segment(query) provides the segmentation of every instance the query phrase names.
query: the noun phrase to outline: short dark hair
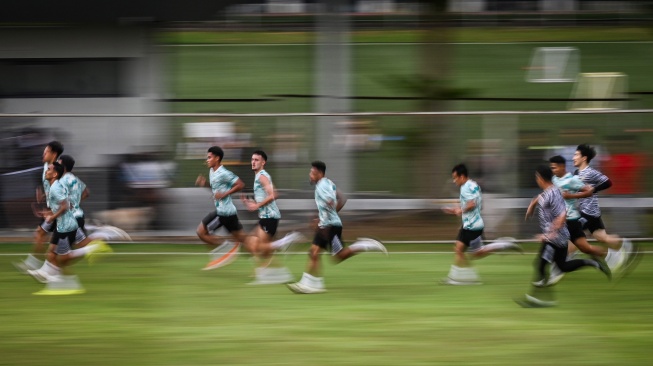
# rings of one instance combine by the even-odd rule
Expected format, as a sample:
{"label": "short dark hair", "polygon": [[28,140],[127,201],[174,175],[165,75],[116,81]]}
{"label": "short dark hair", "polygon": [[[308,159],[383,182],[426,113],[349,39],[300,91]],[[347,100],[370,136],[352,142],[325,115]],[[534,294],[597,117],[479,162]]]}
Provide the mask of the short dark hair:
{"label": "short dark hair", "polygon": [[58,163],[59,162],[55,162],[51,164],[53,165],[53,167],[57,174],[57,179],[61,178],[63,176],[64,172],[64,166]]}
{"label": "short dark hair", "polygon": [[551,157],[549,160],[550,163],[561,164],[566,164],[566,160],[563,156],[559,155],[558,155]]}
{"label": "short dark hair", "polygon": [[587,144],[582,144],[577,146],[576,150],[580,152],[581,155],[587,158],[588,163],[596,156],[596,152],[594,148]]}
{"label": "short dark hair", "polygon": [[311,164],[311,166],[315,168],[323,174],[327,173],[326,172],[326,165],[324,162],[320,161],[313,161]]}
{"label": "short dark hair", "polygon": [[264,151],[260,150],[256,150],[251,154],[256,155],[258,155],[262,157],[264,161],[268,162],[267,161],[267,155]]}
{"label": "short dark hair", "polygon": [[552,182],[553,173],[550,167],[545,165],[540,165],[536,168],[536,172],[544,181],[548,182]]}
{"label": "short dark hair", "polygon": [[61,155],[63,153],[64,149],[63,144],[58,141],[54,140],[50,142],[45,146],[49,147],[52,152],[55,152],[57,157]]}
{"label": "short dark hair", "polygon": [[213,154],[215,156],[219,157],[221,162],[223,160],[224,154],[223,150],[218,146],[213,146],[208,149],[208,152]]}
{"label": "short dark hair", "polygon": [[463,176],[468,177],[468,170],[465,164],[461,163],[454,166],[451,172],[454,173],[454,172],[459,176]]}
{"label": "short dark hair", "polygon": [[61,162],[61,166],[62,164],[65,169],[65,171],[70,172],[72,171],[75,164],[75,160],[69,155],[62,155],[58,158]]}

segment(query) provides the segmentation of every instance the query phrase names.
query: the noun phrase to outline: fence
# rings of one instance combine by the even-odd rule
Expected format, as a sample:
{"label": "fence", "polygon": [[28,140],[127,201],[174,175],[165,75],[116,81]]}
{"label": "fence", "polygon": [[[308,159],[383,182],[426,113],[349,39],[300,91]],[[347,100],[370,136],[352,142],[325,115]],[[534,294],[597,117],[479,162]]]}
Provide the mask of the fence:
{"label": "fence", "polygon": [[[79,176],[88,182],[94,194],[86,204],[88,215],[117,209],[162,204],[159,217],[143,223],[142,229],[156,226],[193,232],[200,211],[212,209],[210,199],[198,188],[191,188],[198,173],[206,173],[202,165],[207,147],[213,144],[224,145],[229,152],[240,150],[240,159],[230,161],[228,153],[224,162],[250,186],[249,155],[253,148],[263,147],[271,158],[267,168],[281,194],[279,204],[285,212],[314,211],[307,174],[310,161],[316,159],[328,161],[328,176],[338,183],[351,180],[350,199],[346,209],[351,215],[369,213],[384,215],[401,212],[437,210],[457,197],[456,188],[450,183],[449,172],[453,164],[463,161],[470,166],[471,176],[482,184],[487,198],[484,210],[489,222],[510,220],[520,216],[524,203],[538,191],[533,178],[534,167],[552,153],[573,154],[575,145],[588,142],[599,146],[603,156],[639,156],[638,166],[602,167],[614,181],[626,186],[623,191],[602,191],[602,204],[610,220],[619,224],[624,234],[647,235],[646,215],[640,215],[653,208],[653,195],[648,148],[653,145],[652,109],[629,110],[384,112],[342,113],[159,113],[154,114],[34,113],[0,113],[0,120],[37,121],[39,127],[47,127],[54,119],[65,131],[66,121],[83,120],[87,122],[73,124],[75,131],[66,131],[64,141],[71,154],[76,155],[82,145],[92,148],[106,145],[98,141],[107,138],[111,123],[122,118],[138,119],[155,118],[171,133],[158,147],[165,161],[174,161],[177,169],[168,169],[163,165],[141,164],[152,172],[168,170],[170,183],[161,185],[161,178],[154,187],[140,182],[129,185],[120,178],[123,161],[106,166],[81,166],[76,169]],[[3,177],[5,210],[12,210],[21,205],[28,207],[22,196],[20,202],[7,206],[16,187],[6,182],[13,177],[9,171]],[[206,138],[201,133],[187,136],[183,126],[189,123],[207,123]],[[312,124],[329,122],[333,128],[332,136],[318,138]],[[333,150],[348,150],[338,158],[350,161],[330,160]],[[622,173],[638,183],[636,188],[623,182]],[[318,139],[327,139],[332,142],[321,148],[313,146]],[[123,133],[148,135],[149,131],[128,130]],[[151,146],[130,146],[133,151],[151,149]],[[120,146],[120,137],[116,135],[109,146]],[[220,129],[211,129],[206,121],[219,124]],[[98,151],[94,152],[106,157],[111,151]],[[348,165],[348,171],[338,170],[339,165]],[[94,134],[100,124],[105,133]],[[439,124],[435,136],[430,128]],[[32,223],[33,218],[28,218],[20,223]],[[507,234],[519,229],[512,226]]]}

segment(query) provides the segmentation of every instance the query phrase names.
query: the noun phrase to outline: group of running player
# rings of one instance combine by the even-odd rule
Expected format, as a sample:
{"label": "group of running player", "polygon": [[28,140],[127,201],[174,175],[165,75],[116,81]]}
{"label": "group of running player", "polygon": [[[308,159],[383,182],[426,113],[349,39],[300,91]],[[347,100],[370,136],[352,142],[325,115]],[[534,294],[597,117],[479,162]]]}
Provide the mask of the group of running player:
{"label": "group of running player", "polygon": [[[81,201],[89,196],[89,191],[84,183],[72,173],[75,161],[70,155],[62,155],[64,148],[59,141],[51,141],[46,145],[42,157],[43,164],[42,186],[37,187],[36,197],[37,204],[34,208],[34,213],[41,218],[41,222],[34,232],[34,245],[32,253],[24,260],[14,264],[18,270],[30,275],[40,282],[46,284],[45,288],[35,293],[41,295],[77,294],[85,292],[77,277],[71,273],[69,268],[76,258],[87,257],[90,262],[93,262],[96,254],[112,252],[111,248],[102,240],[93,240],[86,235],[84,213],[80,206]],[[43,253],[48,234],[50,239],[44,262],[36,258]]]}
{"label": "group of running player", "polygon": [[[386,249],[377,239],[360,238],[349,246],[344,245],[341,220],[338,213],[347,201],[333,182],[326,177],[326,163],[319,161],[311,162],[309,178],[314,185],[318,216],[313,223],[314,236],[311,243],[307,268],[298,282],[292,283],[293,275],[284,265],[274,261],[273,253],[286,251],[293,243],[305,241],[300,233],[292,232],[280,239],[274,240],[281,216],[276,200],[278,196],[269,173],[265,171],[267,156],[263,150],[253,151],[251,159],[251,168],[254,173],[253,196],[241,195],[242,204],[251,212],[258,211],[259,222],[249,234],[244,232],[231,196],[245,189],[245,183],[221,163],[225,154],[219,146],[211,146],[207,152],[206,163],[209,169],[208,179],[202,175],[197,177],[196,186],[210,186],[215,207],[197,226],[197,236],[211,248],[211,260],[203,269],[210,270],[229,264],[235,259],[241,246],[251,254],[255,263],[254,284],[285,284],[295,293],[313,294],[327,291],[321,269],[320,259],[322,251],[329,251],[335,261],[339,262],[365,251],[388,253]],[[552,306],[555,302],[540,298],[538,289],[550,287],[560,281],[565,274],[586,266],[593,267],[611,277],[613,273],[626,271],[638,259],[639,249],[627,239],[606,233],[598,203],[597,193],[611,186],[610,178],[588,165],[597,153],[588,144],[578,145],[572,160],[577,169],[573,174],[566,171],[566,159],[561,156],[550,157],[548,166],[539,166],[535,172],[535,179],[542,192],[532,200],[526,212],[526,218],[533,216],[537,207],[541,233],[538,237],[541,247],[535,263],[534,291],[517,302],[526,307]],[[94,254],[110,252],[110,248],[101,240],[91,241],[84,229],[84,214],[78,204],[89,194],[85,184],[71,173],[75,159],[63,154],[63,145],[53,140],[44,149],[43,189],[37,189],[37,201],[45,201],[47,207],[36,211],[43,221],[35,231],[34,252],[15,266],[49,286],[36,294],[67,294],[84,292],[78,280],[66,270],[74,259],[85,256],[92,260]],[[449,285],[481,284],[479,277],[469,260],[478,259],[499,251],[523,251],[513,238],[500,238],[490,243],[483,243],[482,195],[480,186],[470,178],[465,164],[458,164],[452,170],[452,180],[460,189],[459,206],[444,208],[446,213],[462,216],[462,225],[455,243],[455,258],[448,275],[441,283]],[[46,260],[42,263],[34,256],[41,252],[47,233],[52,233]],[[596,239],[606,244],[607,248],[588,244],[585,229]],[[234,240],[227,240],[214,234],[220,227],[229,232]],[[573,259],[578,250],[591,255],[589,259]]]}
{"label": "group of running player", "polygon": [[[610,278],[614,272],[622,276],[632,269],[640,254],[636,245],[627,239],[607,234],[602,220],[597,193],[613,185],[609,178],[589,165],[596,153],[593,147],[581,143],[574,152],[573,161],[576,170],[573,174],[566,171],[566,159],[560,155],[551,157],[548,166],[544,165],[535,168],[535,179],[542,192],[533,198],[525,213],[527,219],[534,215],[537,208],[541,233],[537,238],[541,245],[535,264],[535,273],[532,292],[516,302],[525,307],[542,307],[555,305],[550,291],[543,290],[558,283],[565,274],[587,266],[596,268]],[[455,184],[460,187],[460,207],[445,208],[445,212],[461,216],[463,224],[455,244],[455,260],[448,275],[441,283],[452,285],[480,284],[479,277],[466,258],[481,258],[493,252],[508,250],[522,250],[509,238],[501,238],[492,243],[483,245],[482,238],[484,225],[481,215],[481,190],[477,183],[470,179],[465,165],[459,164],[452,169],[452,177]],[[606,244],[607,248],[588,244],[585,229],[597,240]],[[578,250],[591,256],[587,259],[574,259]]]}
{"label": "group of running player", "polygon": [[[309,253],[309,263],[299,282],[291,283],[293,276],[285,266],[273,265],[272,254],[276,251],[285,251],[292,243],[304,241],[303,236],[297,232],[291,232],[281,239],[273,241],[281,216],[280,211],[276,203],[277,195],[270,175],[265,170],[267,159],[266,153],[260,150],[254,151],[251,158],[251,166],[255,175],[253,187],[253,197],[241,196],[244,206],[250,211],[257,211],[259,219],[258,224],[249,235],[245,234],[238,218],[236,208],[232,201],[231,195],[242,190],[245,186],[241,179],[225,167],[222,163],[224,152],[219,146],[208,148],[206,161],[209,171],[209,180],[200,174],[196,181],[196,185],[203,186],[210,184],[215,208],[202,220],[197,229],[197,236],[213,249],[215,256],[204,269],[214,269],[229,263],[234,259],[241,244],[253,257],[256,263],[254,284],[274,284],[285,283],[294,293],[321,293],[326,291],[320,267],[320,255],[323,250],[329,250],[334,259],[338,262],[345,260],[358,253],[368,251],[388,252],[379,241],[363,237],[349,246],[344,246],[342,238],[342,222],[339,217],[338,213],[346,201],[333,182],[326,177],[326,164],[317,160],[312,163],[309,175],[310,180],[315,186],[315,198],[319,215],[314,224],[315,233]],[[230,233],[235,242],[225,241],[211,234],[222,226]]]}

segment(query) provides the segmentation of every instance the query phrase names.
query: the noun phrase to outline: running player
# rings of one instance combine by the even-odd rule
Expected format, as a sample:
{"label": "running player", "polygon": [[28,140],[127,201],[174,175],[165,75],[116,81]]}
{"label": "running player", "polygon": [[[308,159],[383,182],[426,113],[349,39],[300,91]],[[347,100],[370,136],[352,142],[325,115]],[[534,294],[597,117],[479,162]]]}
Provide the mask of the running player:
{"label": "running player", "polygon": [[[614,270],[620,254],[611,248],[605,248],[589,244],[584,233],[580,219],[581,215],[577,207],[577,199],[571,198],[566,198],[565,202],[567,214],[566,224],[570,234],[570,241],[574,244],[569,246],[568,250],[571,254],[578,248],[583,252],[596,258],[600,258],[605,261],[610,269]],[[585,185],[579,177],[566,171],[566,159],[559,155],[549,158],[551,171],[553,172],[552,182],[563,192],[563,197],[581,192],[587,192],[592,190],[591,186]],[[558,282],[563,278],[565,273],[560,270],[555,263],[552,263],[548,281],[548,285],[552,285]],[[572,259],[574,255],[568,255],[568,259]]]}
{"label": "running player", "polygon": [[45,202],[46,208],[39,208],[35,214],[41,218],[41,222],[34,231],[34,239],[32,253],[27,256],[23,261],[13,264],[20,272],[27,273],[27,270],[34,270],[40,268],[44,263],[36,257],[43,255],[45,248],[48,234],[53,233],[56,229],[55,225],[49,224],[44,220],[44,216],[48,213],[48,208],[47,197],[49,190],[50,184],[46,176],[49,165],[55,162],[64,151],[63,145],[58,141],[51,141],[45,146],[42,156],[42,160],[44,164],[41,180],[42,186],[37,187],[36,192],[36,202],[37,206]]}
{"label": "running player", "polygon": [[629,240],[615,235],[611,235],[606,232],[604,224],[602,220],[598,199],[598,192],[609,188],[613,185],[609,178],[589,165],[592,159],[596,156],[596,152],[594,148],[586,144],[581,144],[577,148],[573,158],[574,165],[577,169],[574,174],[578,176],[585,184],[593,187],[590,191],[573,194],[565,194],[565,198],[577,198],[582,221],[584,229],[589,231],[594,238],[604,243],[615,251],[619,251],[614,257],[617,259],[609,258],[612,270],[620,270],[622,265],[629,265],[638,254],[638,248]]}
{"label": "running player", "polygon": [[[212,249],[211,254],[214,258],[202,269],[209,270],[221,267],[232,262],[236,258],[241,242],[256,259],[256,249],[246,241],[247,236],[243,230],[243,227],[238,218],[236,208],[232,201],[231,195],[243,189],[245,185],[241,179],[221,164],[225,153],[219,146],[211,146],[207,152],[206,164],[209,168],[209,181],[203,175],[199,175],[196,181],[196,186],[205,186],[209,184],[211,188],[215,209],[204,217],[197,228],[197,236]],[[211,233],[223,226],[233,237],[236,242],[224,241]]]}
{"label": "running player", "polygon": [[473,259],[480,259],[494,252],[509,250],[522,251],[518,245],[509,240],[499,240],[483,246],[483,236],[484,223],[481,216],[482,200],[481,188],[476,182],[468,177],[467,167],[463,164],[458,164],[452,168],[452,177],[454,184],[460,188],[460,205],[455,207],[447,207],[442,210],[446,213],[461,216],[462,220],[462,225],[454,246],[455,258],[447,277],[441,280],[441,284],[452,285],[466,285],[481,284],[478,276],[467,257],[467,253]]}
{"label": "running player", "polygon": [[295,241],[301,240],[301,233],[291,233],[283,240],[272,242],[277,230],[281,216],[280,211],[276,203],[277,192],[273,185],[271,175],[264,169],[267,162],[267,154],[261,150],[257,150],[252,153],[251,166],[255,174],[253,189],[254,198],[250,199],[244,196],[240,197],[249,211],[258,211],[259,223],[247,239],[253,242],[252,246],[255,247],[261,261],[255,272],[256,280],[251,284],[270,284],[287,283],[292,281],[292,276],[288,269],[284,266],[272,265],[272,257],[274,250],[286,248]]}
{"label": "running player", "polygon": [[307,294],[324,293],[326,289],[321,272],[320,254],[324,250],[329,250],[334,260],[339,263],[361,252],[372,251],[387,253],[386,248],[378,241],[366,238],[360,238],[355,242],[347,247],[344,246],[342,235],[342,222],[338,214],[346,202],[346,200],[333,182],[326,177],[326,163],[319,161],[313,161],[309,175],[310,182],[315,185],[315,199],[318,209],[319,217],[316,221],[315,234],[309,253],[309,258],[307,268],[299,282],[288,284],[288,288],[295,293]]}
{"label": "running player", "polygon": [[527,210],[526,217],[531,217],[537,206],[540,227],[542,233],[537,237],[541,243],[541,247],[535,262],[535,274],[532,284],[534,288],[531,294],[527,294],[523,300],[516,300],[522,307],[540,307],[553,306],[557,304],[552,299],[552,291],[547,291],[548,299],[542,299],[540,295],[536,295],[538,289],[547,287],[547,275],[546,270],[547,264],[554,263],[564,272],[572,272],[586,266],[597,268],[610,278],[611,274],[609,268],[598,261],[591,259],[583,259],[567,260],[567,247],[570,236],[566,224],[567,212],[565,202],[559,189],[552,182],[553,174],[549,166],[539,166],[536,170],[536,182],[543,191],[532,201]]}

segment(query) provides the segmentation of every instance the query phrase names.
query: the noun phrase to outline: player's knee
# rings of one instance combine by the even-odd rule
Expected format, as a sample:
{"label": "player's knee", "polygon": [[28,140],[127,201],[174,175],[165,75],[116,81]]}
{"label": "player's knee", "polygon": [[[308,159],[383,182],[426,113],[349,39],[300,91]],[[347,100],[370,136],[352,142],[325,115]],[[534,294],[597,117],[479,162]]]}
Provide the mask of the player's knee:
{"label": "player's knee", "polygon": [[196,234],[200,237],[204,236],[207,234],[207,230],[206,229],[202,223],[200,223],[197,228],[196,230]]}

